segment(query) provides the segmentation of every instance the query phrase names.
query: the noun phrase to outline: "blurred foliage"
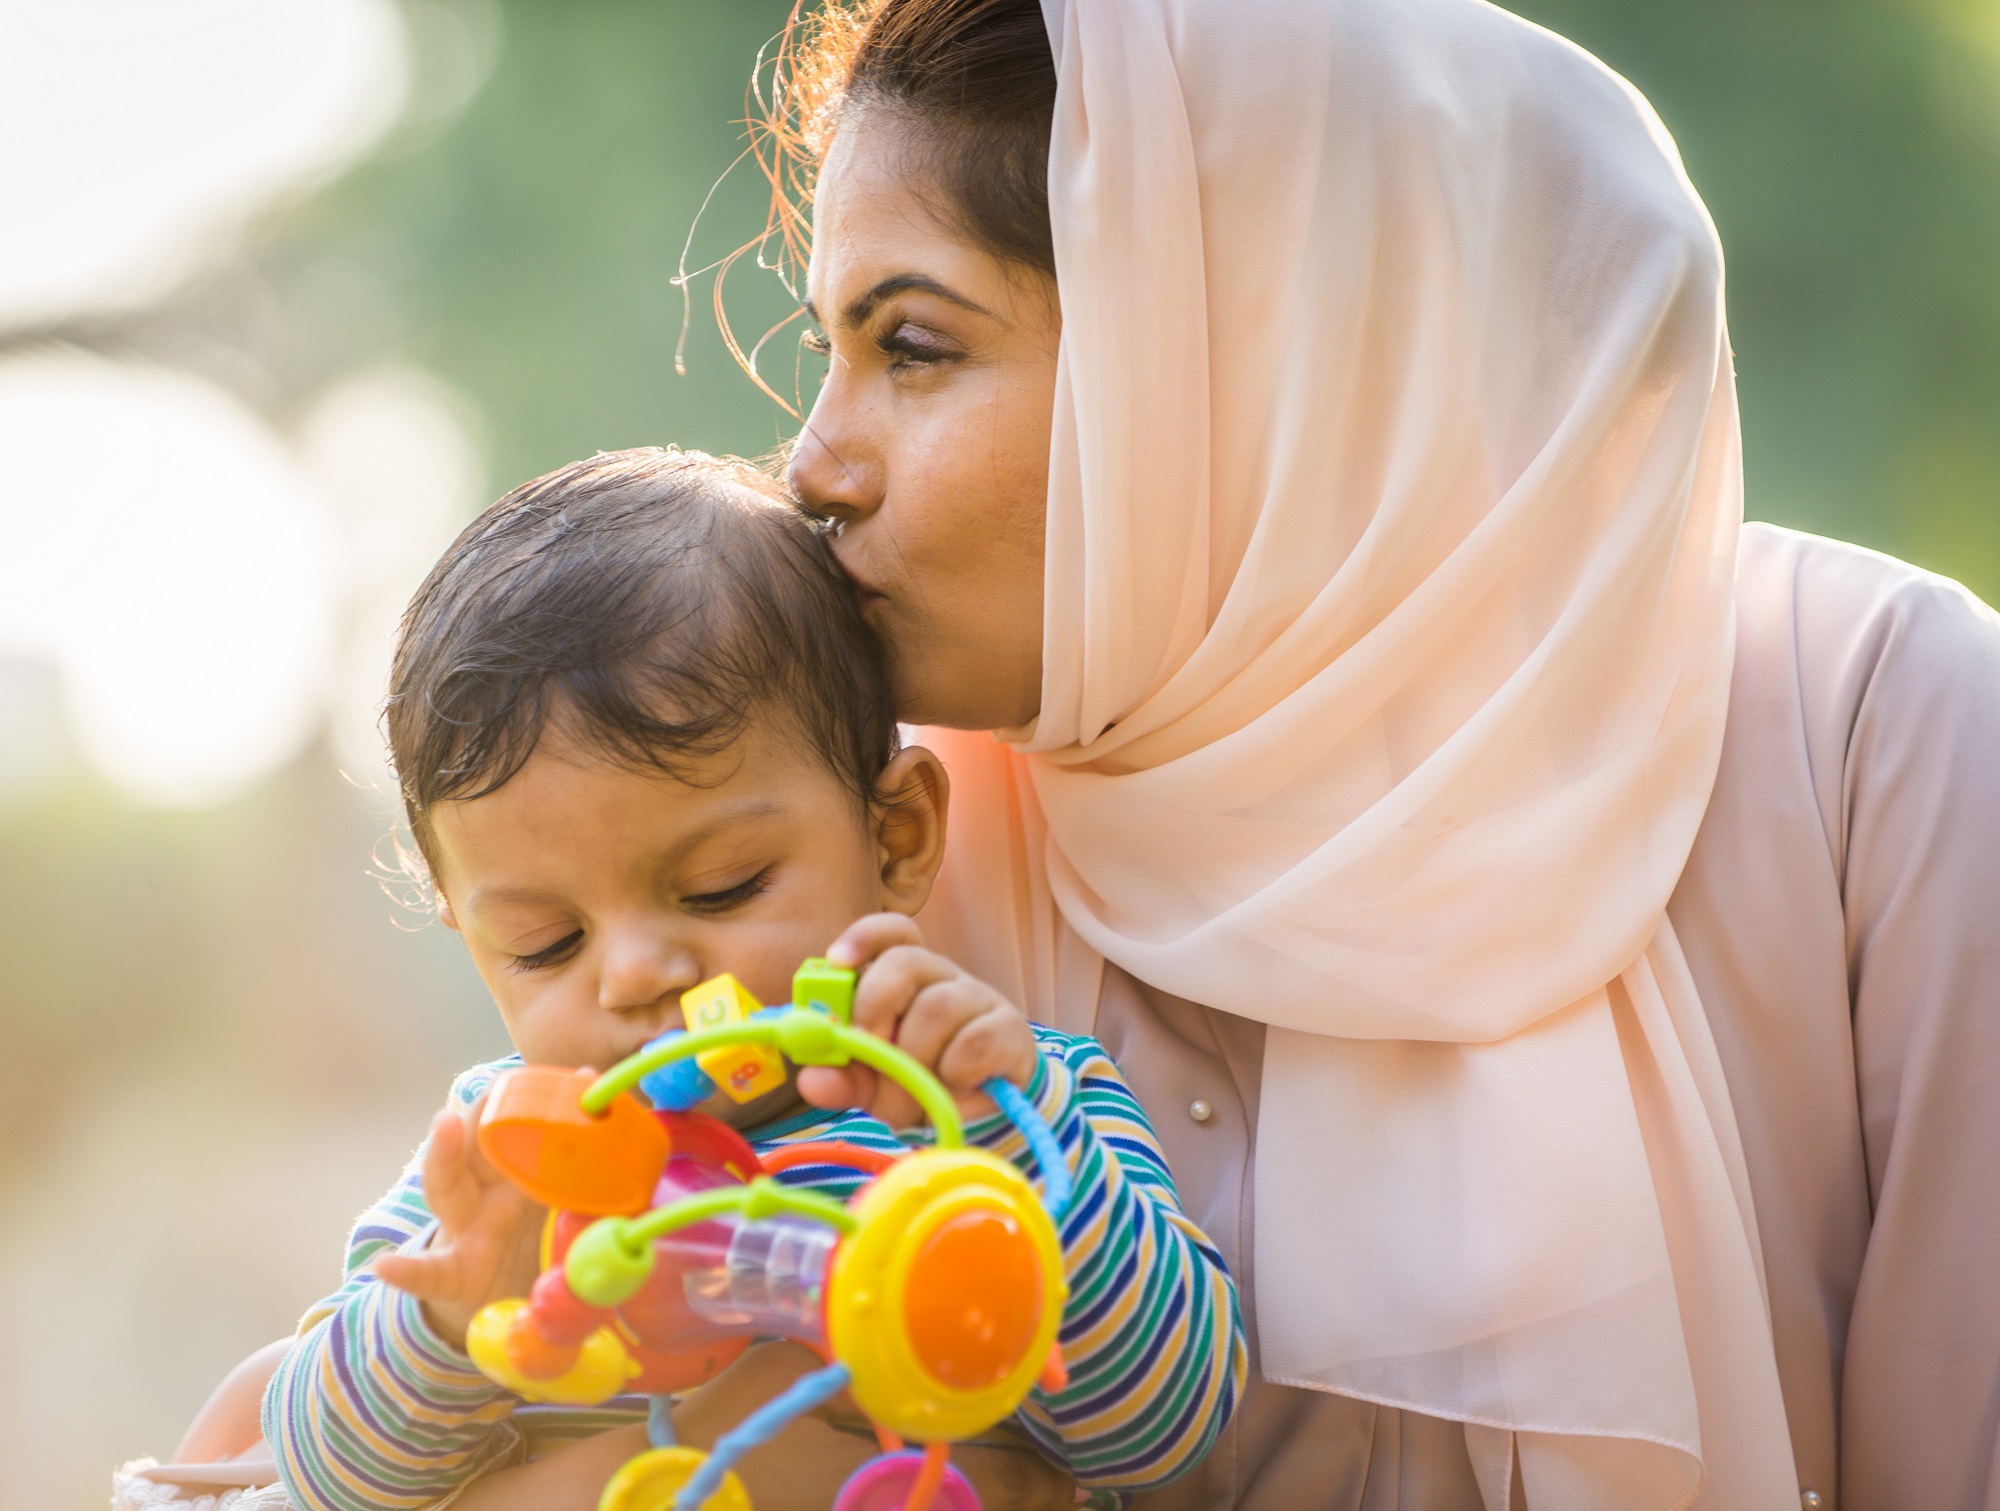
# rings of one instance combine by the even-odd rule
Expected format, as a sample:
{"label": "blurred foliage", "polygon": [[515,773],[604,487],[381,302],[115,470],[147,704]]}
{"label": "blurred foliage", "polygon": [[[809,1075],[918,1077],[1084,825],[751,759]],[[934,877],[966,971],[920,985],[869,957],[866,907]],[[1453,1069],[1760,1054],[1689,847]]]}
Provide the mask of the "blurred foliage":
{"label": "blurred foliage", "polygon": [[[432,367],[473,396],[487,417],[492,475],[499,489],[595,450],[665,442],[759,455],[790,433],[790,420],[742,376],[721,342],[709,302],[711,279],[696,280],[683,377],[673,371],[684,300],[672,281],[704,199],[714,190],[688,265],[697,269],[760,231],[769,192],[749,160],[736,166],[752,60],[785,21],[790,0],[516,0],[503,6],[504,49],[484,89],[446,134],[367,165],[288,232],[308,284],[314,263],[351,284],[358,270],[390,296],[407,356]],[[758,333],[796,308],[776,279],[745,262],[729,282],[737,325]],[[779,390],[789,393],[793,342],[772,342]]]}
{"label": "blurred foliage", "polygon": [[87,1091],[159,1074],[169,1064],[217,1085],[262,1080],[307,1103],[437,1096],[439,1068],[471,1055],[506,1053],[505,1040],[451,940],[425,914],[392,901],[371,855],[386,859],[388,817],[362,810],[321,748],[240,802],[208,812],[134,813],[92,787],[76,787],[28,807],[0,811],[0,911],[11,937],[34,945],[13,952],[4,995],[8,1053],[0,1061],[0,1179],[34,1166]]}
{"label": "blurred foliage", "polygon": [[1863,543],[1957,577],[2000,603],[2000,4],[1993,0],[1531,0],[1515,8],[1595,52],[1646,92],[1679,142],[1691,176],[1714,214],[1728,258],[1730,312],[1745,430],[1749,514]]}

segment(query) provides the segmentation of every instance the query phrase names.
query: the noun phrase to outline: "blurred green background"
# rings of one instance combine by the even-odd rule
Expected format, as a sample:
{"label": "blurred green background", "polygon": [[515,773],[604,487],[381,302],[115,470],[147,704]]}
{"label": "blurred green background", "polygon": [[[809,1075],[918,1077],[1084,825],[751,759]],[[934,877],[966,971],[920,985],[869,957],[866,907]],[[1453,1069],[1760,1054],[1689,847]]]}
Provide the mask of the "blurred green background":
{"label": "blurred green background", "polygon": [[[0,1062],[0,1505],[61,1508],[102,1505],[111,1464],[142,1452],[165,1456],[210,1383],[334,1284],[346,1222],[394,1176],[455,1069],[505,1046],[453,939],[394,902],[378,882],[393,811],[378,772],[338,742],[331,714],[283,765],[220,799],[165,807],[129,798],[64,743],[54,675],[21,656],[0,686],[0,1016],[11,1036]],[[449,395],[477,461],[458,513],[527,476],[597,449],[666,441],[757,454],[786,436],[789,421],[735,370],[697,287],[684,377],[673,370],[683,302],[671,279],[698,207],[737,154],[750,63],[785,17],[781,0],[408,0],[400,9],[413,76],[403,121],[333,181],[275,199],[226,251],[138,308],[17,326],[0,352],[85,352],[200,376],[287,437],[302,436],[327,391],[357,371],[418,371]],[[1908,556],[2000,600],[2000,0],[1534,0],[1526,13],[1598,53],[1648,93],[1677,137],[1727,247],[1752,514]],[[703,221],[694,266],[752,235],[762,223],[763,186],[746,166],[722,181]],[[746,265],[732,281],[741,326],[758,329],[789,307],[775,280]],[[47,748],[10,783],[7,750],[33,734]],[[789,346],[766,365],[788,382]]]}

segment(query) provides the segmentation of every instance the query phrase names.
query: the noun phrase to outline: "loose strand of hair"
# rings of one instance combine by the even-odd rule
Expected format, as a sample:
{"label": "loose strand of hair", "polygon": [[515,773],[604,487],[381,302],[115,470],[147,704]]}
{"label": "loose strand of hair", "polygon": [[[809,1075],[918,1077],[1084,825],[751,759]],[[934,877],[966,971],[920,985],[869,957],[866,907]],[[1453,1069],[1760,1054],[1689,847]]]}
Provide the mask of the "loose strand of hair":
{"label": "loose strand of hair", "polygon": [[[764,224],[756,236],[714,262],[713,306],[719,332],[731,357],[759,390],[797,422],[804,419],[802,356],[794,361],[793,396],[788,400],[767,381],[756,364],[765,344],[803,315],[803,271],[810,259],[812,231],[810,209],[828,122],[837,102],[845,65],[877,0],[826,0],[810,11],[811,0],[796,0],[780,32],[760,48],[746,87],[744,128],[750,140],[743,155],[751,156],[769,189]],[[758,270],[773,273],[801,309],[770,328],[746,350],[733,328],[726,305],[727,275],[746,254],[753,253]],[[676,372],[685,372],[683,356],[690,310],[684,249],[680,282],[684,307],[683,330],[676,357]]]}

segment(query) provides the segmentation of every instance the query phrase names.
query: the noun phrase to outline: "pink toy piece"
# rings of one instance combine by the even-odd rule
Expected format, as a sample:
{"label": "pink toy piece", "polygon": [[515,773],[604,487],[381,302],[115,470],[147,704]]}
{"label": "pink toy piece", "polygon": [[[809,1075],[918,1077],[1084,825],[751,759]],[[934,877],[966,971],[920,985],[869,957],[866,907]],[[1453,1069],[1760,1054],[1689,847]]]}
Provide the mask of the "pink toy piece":
{"label": "pink toy piece", "polygon": [[[832,1511],[901,1511],[924,1465],[924,1454],[919,1451],[905,1451],[878,1456],[861,1465],[844,1483]],[[947,1465],[942,1483],[931,1502],[932,1511],[981,1511],[981,1504],[974,1488],[956,1466]]]}
{"label": "pink toy piece", "polygon": [[[601,1310],[579,1301],[570,1291],[563,1264],[571,1245],[596,1219],[585,1212],[557,1211],[550,1234],[547,1271],[537,1281],[520,1319],[525,1335],[508,1343],[513,1365],[533,1380],[552,1376],[574,1359],[575,1347],[606,1322],[615,1325],[640,1373],[629,1385],[639,1394],[675,1394],[705,1383],[745,1351],[757,1335],[778,1334],[817,1344],[823,1336],[823,1279],[838,1233],[791,1216],[752,1222],[732,1214],[675,1230],[653,1241],[654,1265],[642,1287],[613,1310]],[[758,1156],[738,1134],[713,1118],[697,1113],[657,1112],[671,1150],[650,1203],[661,1207],[707,1190],[742,1184],[764,1172]]]}
{"label": "pink toy piece", "polygon": [[[554,1216],[549,1255],[551,1265],[533,1287],[530,1312],[536,1331],[551,1341],[579,1342],[604,1321],[615,1319],[630,1355],[642,1371],[629,1387],[639,1394],[680,1393],[710,1380],[749,1347],[752,1334],[739,1327],[720,1326],[688,1305],[685,1283],[689,1271],[707,1271],[726,1263],[733,1228],[724,1223],[704,1223],[657,1241],[657,1264],[645,1287],[612,1313],[581,1304],[569,1291],[562,1261],[574,1239],[596,1219],[585,1213],[559,1210]],[[703,1190],[742,1183],[762,1172],[756,1153],[735,1131],[705,1115],[654,1112],[672,1148],[653,1193],[652,1206],[663,1205]]]}

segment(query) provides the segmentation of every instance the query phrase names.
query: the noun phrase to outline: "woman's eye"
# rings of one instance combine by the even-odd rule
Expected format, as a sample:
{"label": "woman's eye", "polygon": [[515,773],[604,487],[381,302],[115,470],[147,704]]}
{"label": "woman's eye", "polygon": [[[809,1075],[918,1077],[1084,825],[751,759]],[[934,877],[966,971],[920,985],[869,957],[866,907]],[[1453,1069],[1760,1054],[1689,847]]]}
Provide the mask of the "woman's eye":
{"label": "woman's eye", "polygon": [[808,330],[801,336],[801,342],[805,349],[819,356],[830,356],[832,348],[829,340],[824,333],[816,330]]}
{"label": "woman's eye", "polygon": [[529,954],[515,956],[510,968],[521,973],[537,970],[557,963],[571,953],[583,938],[583,930],[577,929],[543,949]]}
{"label": "woman's eye", "polygon": [[719,913],[744,904],[762,893],[768,887],[771,873],[768,867],[741,883],[726,889],[683,897],[683,905],[693,911],[708,913]]}
{"label": "woman's eye", "polygon": [[959,355],[956,347],[917,327],[909,325],[900,325],[878,339],[878,349],[889,358],[891,369],[927,366],[950,360]]}

